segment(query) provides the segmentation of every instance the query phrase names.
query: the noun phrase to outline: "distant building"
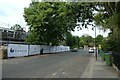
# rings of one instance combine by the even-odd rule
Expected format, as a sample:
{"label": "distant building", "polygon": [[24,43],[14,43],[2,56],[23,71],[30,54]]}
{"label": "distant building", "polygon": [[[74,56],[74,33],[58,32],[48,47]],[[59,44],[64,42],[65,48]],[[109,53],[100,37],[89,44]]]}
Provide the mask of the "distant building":
{"label": "distant building", "polygon": [[0,36],[1,36],[0,41],[0,43],[4,43],[3,44],[11,41],[14,42],[12,41],[17,42],[24,42],[25,38],[26,38],[27,34],[23,29],[18,31],[10,30],[12,29],[0,27],[0,31],[1,35]]}

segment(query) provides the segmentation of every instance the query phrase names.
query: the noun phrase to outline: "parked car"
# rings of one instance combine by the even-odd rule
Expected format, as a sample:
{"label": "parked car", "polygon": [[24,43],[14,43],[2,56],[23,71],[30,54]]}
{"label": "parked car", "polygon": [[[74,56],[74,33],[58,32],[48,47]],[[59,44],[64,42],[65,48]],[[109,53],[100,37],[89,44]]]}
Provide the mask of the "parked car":
{"label": "parked car", "polygon": [[84,49],[84,47],[79,47],[79,49]]}
{"label": "parked car", "polygon": [[94,53],[94,49],[93,48],[89,48],[89,53]]}
{"label": "parked car", "polygon": [[76,48],[70,50],[73,52],[78,52],[78,49]]}

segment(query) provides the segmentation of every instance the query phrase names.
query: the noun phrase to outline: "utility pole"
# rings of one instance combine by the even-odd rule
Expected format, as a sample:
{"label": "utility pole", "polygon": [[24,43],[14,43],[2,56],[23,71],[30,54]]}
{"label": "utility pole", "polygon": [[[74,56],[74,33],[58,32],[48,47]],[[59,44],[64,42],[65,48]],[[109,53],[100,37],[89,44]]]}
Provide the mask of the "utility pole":
{"label": "utility pole", "polygon": [[97,61],[97,53],[96,42],[96,26],[94,26],[95,28],[95,39],[94,43],[95,51],[95,57]]}

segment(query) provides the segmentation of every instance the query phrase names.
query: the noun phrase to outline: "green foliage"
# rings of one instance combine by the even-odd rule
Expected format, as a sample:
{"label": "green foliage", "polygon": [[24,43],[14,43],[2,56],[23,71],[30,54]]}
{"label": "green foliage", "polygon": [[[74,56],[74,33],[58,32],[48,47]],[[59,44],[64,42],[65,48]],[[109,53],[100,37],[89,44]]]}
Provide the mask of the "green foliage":
{"label": "green foliage", "polygon": [[87,35],[89,36],[82,35],[84,36],[80,37],[80,46],[84,47],[82,46],[86,45],[91,46],[91,47],[95,45],[92,44],[94,44],[94,40],[91,36]]}
{"label": "green foliage", "polygon": [[81,39],[77,36],[73,36],[70,32],[68,32],[66,38],[65,42],[66,40],[66,45],[71,47],[72,48],[78,48],[79,46],[79,39]]}
{"label": "green foliage", "polygon": [[40,41],[39,39],[38,41],[39,37],[38,39],[38,34],[35,32],[31,31],[31,33],[30,31],[26,39],[24,40],[29,44],[35,44],[38,45],[36,44],[41,44]]}
{"label": "green foliage", "polygon": [[15,30],[15,31],[22,30],[22,27],[18,24],[13,25],[10,29]]}
{"label": "green foliage", "polygon": [[[106,29],[107,28],[111,30],[111,33],[110,31],[108,38],[107,36],[107,40],[104,40],[102,44],[102,49],[106,52],[111,51],[113,52],[112,54],[113,60],[112,60],[115,65],[119,68],[119,60],[118,62],[119,57],[118,54],[119,56],[120,46],[120,40],[119,42],[120,38],[120,2],[108,2],[101,4],[100,2],[100,5],[104,8],[103,11],[99,11],[98,15],[99,14],[103,13],[101,14],[103,15],[99,15],[95,16],[95,20],[96,24],[101,26]],[[118,55],[117,56],[114,52],[117,52]],[[105,17],[106,16],[108,17]]]}
{"label": "green foliage", "polygon": [[71,33],[69,31],[66,35],[66,39],[65,42],[66,40],[66,45],[72,47],[73,45],[72,37],[73,39],[73,37]]}
{"label": "green foliage", "polygon": [[119,42],[120,38],[120,30],[118,29],[117,29],[111,33],[108,37],[108,41],[107,42],[110,47],[110,50],[113,51],[120,51],[120,45],[119,47],[120,43],[120,40]]}
{"label": "green foliage", "polygon": [[80,37],[80,45],[82,48],[85,44],[86,46],[86,41],[85,36],[81,36],[83,37]]}
{"label": "green foliage", "polygon": [[[30,31],[34,32],[34,33],[39,35],[35,37],[37,38],[37,40],[41,43],[48,43],[46,44],[53,43],[51,44],[56,45],[63,40],[64,40],[64,36],[67,31],[74,30],[75,26],[75,19],[76,19],[73,14],[73,16],[66,16],[68,15],[66,14],[71,11],[66,7],[65,8],[66,4],[67,3],[59,3],[55,2],[53,3],[49,2],[48,4],[48,2],[42,3],[37,2],[33,2],[31,3],[29,8],[25,8],[24,12],[24,16],[26,21],[29,26],[30,24]],[[68,12],[66,12],[67,10]]]}
{"label": "green foliage", "polygon": [[107,43],[107,38],[104,38],[101,45],[101,49],[106,52],[110,51],[109,50],[109,47]]}
{"label": "green foliage", "polygon": [[104,52],[113,51],[120,51],[120,45],[119,47],[120,43],[119,41],[120,39],[119,35],[120,37],[120,31],[117,31],[117,33],[110,33],[110,35],[106,38],[104,38],[101,44],[102,50],[106,51]]}
{"label": "green foliage", "polygon": [[[119,36],[120,30],[120,18],[119,20],[120,16],[120,2],[110,2],[106,3],[99,3],[98,8],[99,6],[99,10],[97,15],[93,17],[96,19],[94,19],[96,24],[103,27],[105,29],[110,29],[111,31],[111,32],[108,37],[106,41],[105,39],[103,43],[105,44],[102,44],[102,46],[104,50],[117,51],[120,49],[118,45],[120,44],[119,40],[120,38],[120,34]],[[106,50],[105,48],[106,46]]]}
{"label": "green foliage", "polygon": [[103,42],[103,38],[104,39],[102,35],[98,35],[95,39],[96,44],[97,48],[99,44],[100,46]]}
{"label": "green foliage", "polygon": [[73,48],[78,48],[79,46],[79,39],[81,39],[77,36],[73,36]]}
{"label": "green foliage", "polygon": [[[92,22],[93,15],[92,12],[92,8],[89,6],[93,6],[92,3],[82,3],[80,2],[76,3],[68,2],[70,3],[62,2],[32,2],[29,7],[24,9],[24,16],[25,20],[30,27],[30,33],[31,33],[28,39],[32,39],[31,34],[37,34],[37,36],[35,35],[35,37],[34,39],[38,40],[37,42],[45,44],[49,44],[52,43],[53,45],[57,45],[65,39],[66,33],[70,31],[74,31],[75,26],[76,28],[76,23],[79,22],[83,23],[82,24],[82,26],[86,27],[85,24],[89,24],[87,23]],[[34,40],[31,42],[29,43],[34,43],[35,40]],[[27,40],[28,42],[31,40]],[[88,19],[87,21],[85,20]]]}

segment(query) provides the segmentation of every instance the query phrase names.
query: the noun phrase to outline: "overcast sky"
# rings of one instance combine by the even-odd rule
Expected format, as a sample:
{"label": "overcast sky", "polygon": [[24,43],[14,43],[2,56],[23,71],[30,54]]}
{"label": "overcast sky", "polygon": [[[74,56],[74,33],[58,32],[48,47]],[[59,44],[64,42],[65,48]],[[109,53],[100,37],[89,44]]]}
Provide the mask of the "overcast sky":
{"label": "overcast sky", "polygon": [[[24,25],[24,29],[27,30],[28,30],[28,26],[26,26],[26,21],[25,23],[23,15],[24,11],[24,7],[28,7],[31,1],[32,0],[0,0],[0,27],[8,27],[8,23],[9,25],[9,29],[10,27],[11,26],[17,23],[18,24],[19,24],[23,27]],[[93,37],[95,37],[94,33],[95,33],[93,30],[92,31],[90,26],[89,29],[85,29],[78,31],[76,27],[74,32],[72,32],[72,34],[80,37],[81,36],[84,34],[88,34]],[[99,31],[97,28],[97,35],[100,34],[104,36],[105,38],[107,36],[108,32],[106,33],[102,32],[104,31]]]}
{"label": "overcast sky", "polygon": [[28,7],[30,2],[32,1],[30,0],[0,0],[0,27],[1,25],[5,27],[6,27],[7,23],[8,24],[11,26],[17,23],[21,25],[22,26],[26,26],[26,24],[23,17],[24,9],[24,7]]}
{"label": "overcast sky", "polygon": [[[84,28],[83,29],[78,31],[77,27],[76,26],[74,33],[72,30],[72,33],[73,35],[81,37],[82,35],[87,34],[93,37],[94,39],[95,35],[95,27],[93,31],[92,29],[92,26],[88,26],[88,29]],[[109,32],[111,31],[107,30],[105,33],[102,29],[101,31],[97,26],[96,28],[96,36],[99,35],[104,35],[102,36],[107,37]]]}

